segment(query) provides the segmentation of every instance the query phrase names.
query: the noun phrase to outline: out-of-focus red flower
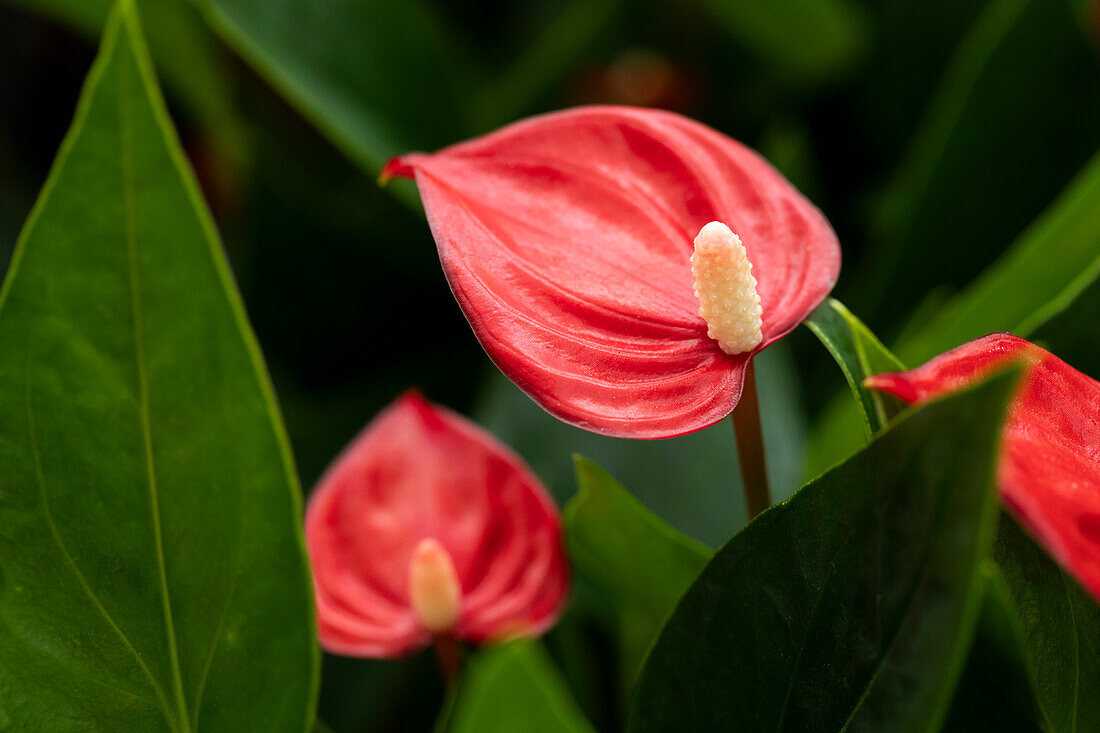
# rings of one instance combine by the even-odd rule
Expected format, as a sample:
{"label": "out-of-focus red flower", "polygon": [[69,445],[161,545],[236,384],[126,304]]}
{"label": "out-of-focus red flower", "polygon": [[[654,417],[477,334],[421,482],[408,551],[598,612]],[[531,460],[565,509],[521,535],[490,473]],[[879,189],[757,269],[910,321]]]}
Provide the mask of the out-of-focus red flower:
{"label": "out-of-focus red flower", "polygon": [[480,643],[540,634],[555,622],[563,607],[569,582],[558,513],[548,493],[521,460],[493,437],[465,419],[409,393],[378,416],[333,464],[312,496],[306,514],[306,538],[313,571],[321,645],[332,652],[365,657],[394,657],[419,649],[441,635]]}
{"label": "out-of-focus red flower", "polygon": [[1039,347],[1010,334],[993,334],[965,344],[910,371],[869,377],[864,384],[891,394],[915,405],[969,385],[1014,359],[1028,362],[1020,389],[1010,408],[997,480],[1005,504],[1057,561],[1070,571],[1095,596],[1100,599],[1100,384]]}
{"label": "out-of-focus red flower", "polygon": [[635,47],[626,50],[610,60],[598,60],[581,69],[569,85],[566,95],[575,104],[605,104],[656,107],[683,113],[695,106],[704,91],[705,80],[699,71],[677,60],[673,60],[650,48]]}
{"label": "out-of-focus red flower", "polygon": [[[839,273],[840,251],[836,236],[822,214],[757,153],[708,127],[670,112],[626,107],[583,107],[521,121],[484,137],[429,154],[407,154],[388,163],[383,175],[415,178],[450,286],[479,340],[498,367],[540,405],[564,421],[599,433],[636,438],[671,437],[700,429],[727,417],[740,399],[747,360],[794,329],[830,291]],[[712,323],[703,319],[694,288],[721,287],[719,266],[693,277],[693,239],[712,221],[728,225],[719,255],[742,280],[729,283],[729,293],[714,293],[718,307]],[[727,353],[709,333],[729,319],[734,325],[757,318],[758,341],[742,353]]]}

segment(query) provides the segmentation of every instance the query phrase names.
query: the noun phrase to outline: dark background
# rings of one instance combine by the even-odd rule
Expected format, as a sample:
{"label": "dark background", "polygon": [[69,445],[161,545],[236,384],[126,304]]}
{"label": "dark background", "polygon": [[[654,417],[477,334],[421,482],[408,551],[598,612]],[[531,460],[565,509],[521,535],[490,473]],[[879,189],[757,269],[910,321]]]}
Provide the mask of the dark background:
{"label": "dark background", "polygon": [[[606,102],[665,107],[692,116],[759,149],[826,213],[840,236],[845,260],[836,294],[889,343],[981,272],[1047,207],[1100,147],[1100,4],[1078,0],[841,0],[781,3],[779,30],[756,24],[747,0],[611,0],[456,3],[439,0],[414,5],[439,25],[447,43],[358,69],[355,30],[317,43],[347,44],[347,74],[370,73],[392,98],[399,129],[390,155],[412,145],[428,150],[486,131],[520,116],[576,104]],[[172,113],[218,225],[278,392],[306,491],[335,454],[376,412],[409,386],[484,423],[527,457],[561,502],[574,493],[569,454],[579,450],[602,464],[668,521],[716,547],[744,523],[729,424],[656,445],[599,438],[562,426],[525,399],[491,367],[449,293],[425,222],[410,187],[377,188],[375,162],[352,161],[212,32],[207,64],[162,70],[158,59],[171,54],[172,37],[153,46]],[[98,16],[60,0],[0,1],[0,263],[6,261],[66,129],[96,47]],[[758,361],[772,478],[781,498],[804,479],[808,427],[844,384],[815,339],[802,328]],[[394,663],[326,658],[319,715],[338,731],[429,730],[442,695],[430,655]],[[601,729],[616,725],[618,683],[601,607],[579,578],[573,610],[547,640],[581,704]],[[1062,323],[1061,355],[1097,377],[1100,362],[1092,335],[1100,297],[1091,291]],[[361,7],[373,33],[401,35],[407,4],[346,0]],[[475,67],[474,84],[443,87],[452,64]],[[419,59],[443,58],[444,66],[413,76],[407,65]],[[224,98],[204,104],[204,82],[213,79]],[[820,5],[833,9],[825,19],[798,15]],[[462,96],[461,110],[448,102],[450,93]],[[439,89],[409,79],[440,80]]]}

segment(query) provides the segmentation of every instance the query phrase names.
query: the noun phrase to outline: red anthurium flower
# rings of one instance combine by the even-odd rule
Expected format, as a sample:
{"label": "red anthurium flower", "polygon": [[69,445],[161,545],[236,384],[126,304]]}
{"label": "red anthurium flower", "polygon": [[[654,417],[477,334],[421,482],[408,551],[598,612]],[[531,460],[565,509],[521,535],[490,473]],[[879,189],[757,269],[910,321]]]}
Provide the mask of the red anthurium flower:
{"label": "red anthurium flower", "polygon": [[1010,334],[995,334],[975,340],[937,357],[922,366],[906,372],[878,375],[865,380],[866,385],[892,394],[907,402],[918,404],[973,383],[1012,359],[1029,361],[1020,390],[1011,407],[1005,431],[1005,443],[998,471],[998,481],[1004,503],[1062,565],[1072,572],[1091,593],[1100,599],[1100,384],[1039,347]]}
{"label": "red anthurium flower", "polygon": [[430,154],[409,154],[389,162],[383,176],[415,177],[450,286],[482,345],[502,371],[544,408],[566,422],[600,433],[635,438],[669,437],[704,428],[730,414],[740,398],[746,365],[751,356],[792,331],[830,291],[839,272],[840,254],[837,238],[822,214],[755,152],[710,128],[673,113],[629,107],[583,107],[521,121],[489,135]]}
{"label": "red anthurium flower", "polygon": [[568,587],[568,567],[562,544],[559,515],[548,493],[520,459],[486,432],[463,418],[410,393],[379,415],[333,464],[310,499],[306,517],[306,536],[314,577],[320,639],[326,650],[355,656],[393,657],[417,650],[440,636],[482,642],[543,633],[560,615]]}

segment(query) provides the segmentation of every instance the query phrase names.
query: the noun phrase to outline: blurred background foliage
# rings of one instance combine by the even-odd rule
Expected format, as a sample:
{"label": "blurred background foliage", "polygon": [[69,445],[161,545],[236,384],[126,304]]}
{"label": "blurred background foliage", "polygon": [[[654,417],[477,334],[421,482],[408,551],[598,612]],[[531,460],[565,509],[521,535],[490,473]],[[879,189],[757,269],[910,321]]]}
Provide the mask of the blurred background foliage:
{"label": "blurred background foliage", "polygon": [[[489,365],[447,289],[413,187],[400,181],[380,190],[374,179],[388,157],[412,149],[431,150],[536,112],[596,102],[660,106],[688,114],[756,147],[826,212],[841,238],[845,262],[836,294],[911,365],[989,330],[1011,329],[1039,340],[1094,377],[1100,377],[1096,332],[1100,293],[1100,2],[1089,0],[494,0],[478,3],[423,0],[140,0],[144,25],[177,125],[219,226],[278,392],[305,487],[374,413],[409,386],[482,422],[525,456],[562,502],[576,492],[571,453],[592,457],[668,522],[715,548],[745,523],[729,423],[680,439],[647,443],[602,438],[566,427],[543,413]],[[77,92],[90,64],[109,0],[0,0],[0,262],[6,260],[72,115]],[[860,445],[860,426],[840,373],[809,332],[802,329],[758,359],[770,467],[779,499]],[[430,655],[394,663],[326,658],[319,714],[335,731],[430,730],[443,696]],[[601,730],[619,725],[620,690],[606,607],[580,576],[572,609],[546,644],[583,711]]]}

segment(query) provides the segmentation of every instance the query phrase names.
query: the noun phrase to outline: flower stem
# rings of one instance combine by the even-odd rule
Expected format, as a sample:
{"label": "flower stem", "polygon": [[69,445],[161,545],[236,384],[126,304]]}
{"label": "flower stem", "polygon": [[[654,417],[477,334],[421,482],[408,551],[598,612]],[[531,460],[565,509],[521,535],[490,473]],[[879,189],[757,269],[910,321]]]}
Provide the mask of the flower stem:
{"label": "flower stem", "polygon": [[771,503],[767,474],[759,406],[753,360],[747,362],[742,395],[740,401],[732,415],[732,420],[737,444],[742,481],[748,515],[750,520],[769,507]]}
{"label": "flower stem", "polygon": [[448,689],[453,687],[462,665],[462,652],[454,637],[447,635],[439,635],[434,638],[433,645],[438,665],[442,676]]}

